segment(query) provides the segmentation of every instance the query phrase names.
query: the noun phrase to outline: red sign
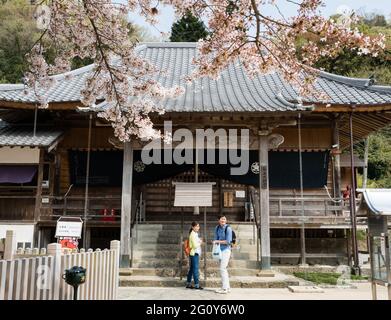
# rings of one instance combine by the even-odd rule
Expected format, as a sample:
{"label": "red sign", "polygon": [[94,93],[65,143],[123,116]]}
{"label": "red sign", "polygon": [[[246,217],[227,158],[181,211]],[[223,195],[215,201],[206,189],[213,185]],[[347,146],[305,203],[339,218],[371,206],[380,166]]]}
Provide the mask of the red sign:
{"label": "red sign", "polygon": [[73,249],[77,249],[78,247],[78,242],[77,238],[71,237],[61,237],[58,239],[58,243],[60,243],[62,248]]}

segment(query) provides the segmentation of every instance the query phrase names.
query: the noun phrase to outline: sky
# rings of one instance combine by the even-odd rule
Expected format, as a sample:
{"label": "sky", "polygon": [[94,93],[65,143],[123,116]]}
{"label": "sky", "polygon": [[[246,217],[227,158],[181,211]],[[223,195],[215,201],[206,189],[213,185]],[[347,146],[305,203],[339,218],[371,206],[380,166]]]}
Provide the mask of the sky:
{"label": "sky", "polygon": [[[375,13],[384,14],[389,20],[391,17],[391,0],[324,0],[325,6],[321,11],[323,15],[327,17],[337,13],[342,13],[348,10],[353,10],[357,12]],[[130,15],[130,20],[136,24],[144,27],[151,36],[155,38],[154,40],[162,40],[161,32],[166,33],[170,32],[172,24],[176,19],[172,7],[159,7],[159,23],[154,27],[149,24],[139,15],[135,13]],[[280,3],[280,9],[285,16],[290,16],[295,15],[297,9],[297,5],[290,4],[283,0],[277,0],[277,3]],[[276,10],[270,7],[264,9],[268,15],[275,16],[278,14]]]}

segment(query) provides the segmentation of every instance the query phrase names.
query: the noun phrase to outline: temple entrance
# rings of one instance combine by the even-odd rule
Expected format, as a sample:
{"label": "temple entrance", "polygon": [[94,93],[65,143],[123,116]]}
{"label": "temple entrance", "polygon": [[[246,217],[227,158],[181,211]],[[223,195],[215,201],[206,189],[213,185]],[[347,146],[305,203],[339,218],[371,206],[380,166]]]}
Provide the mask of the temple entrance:
{"label": "temple entrance", "polygon": [[[173,182],[195,182],[195,168],[189,170],[166,179],[141,185],[138,189],[138,196],[142,194],[142,198],[145,202],[145,221],[163,222],[166,221],[181,221],[183,212],[184,221],[191,221],[202,218],[202,211],[197,215],[194,208],[179,208],[173,206],[174,200],[174,187]],[[213,191],[213,206],[208,208],[207,221],[216,221],[219,214],[224,214],[229,221],[242,222],[251,220],[248,213],[249,197],[249,186],[237,183],[217,177],[200,169],[198,172],[198,182],[214,182]]]}

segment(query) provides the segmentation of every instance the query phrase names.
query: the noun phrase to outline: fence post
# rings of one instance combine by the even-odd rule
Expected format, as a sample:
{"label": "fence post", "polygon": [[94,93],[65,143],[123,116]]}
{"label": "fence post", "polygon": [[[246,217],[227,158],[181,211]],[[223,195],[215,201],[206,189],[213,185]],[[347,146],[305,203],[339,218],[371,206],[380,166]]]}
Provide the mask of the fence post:
{"label": "fence post", "polygon": [[114,277],[114,282],[112,294],[113,300],[115,300],[117,299],[117,295],[119,283],[119,269],[120,249],[120,241],[116,240],[112,240],[110,243],[110,250],[114,250],[115,254],[114,271],[113,269]]}
{"label": "fence post", "polygon": [[6,233],[5,245],[4,252],[4,260],[12,260],[17,248],[16,235],[15,231],[11,230],[7,230]]}
{"label": "fence post", "polygon": [[54,257],[52,271],[51,269],[53,282],[52,284],[53,292],[52,299],[55,300],[59,300],[60,285],[62,277],[61,272],[61,245],[57,243],[52,243],[47,246],[47,254]]}

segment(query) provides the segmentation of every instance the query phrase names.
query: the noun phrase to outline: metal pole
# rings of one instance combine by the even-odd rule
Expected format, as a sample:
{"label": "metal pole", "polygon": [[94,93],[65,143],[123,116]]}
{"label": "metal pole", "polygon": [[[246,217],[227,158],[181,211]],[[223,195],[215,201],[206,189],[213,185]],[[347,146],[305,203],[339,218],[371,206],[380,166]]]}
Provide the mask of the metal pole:
{"label": "metal pole", "polygon": [[368,136],[365,140],[364,149],[364,162],[363,179],[363,186],[361,186],[365,189],[367,186],[368,167],[368,162],[369,144],[369,139]]}
{"label": "metal pole", "polygon": [[33,135],[35,138],[36,134],[37,124],[37,119],[38,107],[39,106],[35,105],[34,121],[33,130]]}
{"label": "metal pole", "polygon": [[337,117],[333,120],[332,124],[333,130],[333,135],[332,139],[333,147],[334,148],[336,152],[333,156],[332,158],[333,162],[333,182],[334,192],[333,194],[335,199],[341,199],[341,175],[339,145],[340,145],[339,132],[339,117]]}
{"label": "metal pole", "polygon": [[86,250],[87,248],[87,223],[88,205],[89,179],[90,161],[91,141],[92,121],[92,114],[89,114],[89,120],[88,137],[87,156],[86,171],[85,192],[84,214],[83,235],[83,246]]}
{"label": "metal pole", "polygon": [[74,289],[73,300],[77,300],[78,292],[78,285],[73,286]]}
{"label": "metal pole", "polygon": [[206,282],[207,278],[207,226],[206,211],[206,207],[204,207],[204,241],[205,245],[204,260],[204,279]]}
{"label": "metal pole", "polygon": [[370,235],[369,230],[367,230],[367,247],[368,247],[371,271],[371,284],[372,300],[377,300],[377,291],[376,284],[374,280],[374,263],[373,259],[374,255],[372,244],[371,233]]}
{"label": "metal pole", "polygon": [[298,131],[299,153],[299,165],[300,185],[301,207],[301,211],[302,219],[300,236],[301,240],[301,263],[302,265],[306,265],[306,257],[305,236],[305,229],[304,218],[305,214],[304,209],[304,203],[303,196],[304,198],[303,183],[303,174],[302,155],[301,122],[301,113],[299,113],[298,116]]}
{"label": "metal pole", "polygon": [[352,238],[352,245],[354,262],[353,266],[353,270],[354,274],[361,274],[358,257],[357,231],[356,226],[356,207],[355,198],[356,192],[355,171],[353,143],[354,139],[353,138],[353,112],[351,112],[349,117],[350,137],[350,149],[351,171],[351,184],[352,186],[350,192],[350,214],[351,218]]}
{"label": "metal pole", "polygon": [[[196,147],[195,152],[195,176],[194,176],[196,184],[199,180],[199,173],[198,156],[198,150]],[[195,206],[197,207],[194,207],[194,213],[195,215],[199,215],[199,207]]]}
{"label": "metal pole", "polygon": [[182,206],[181,213],[181,226],[180,243],[180,248],[181,252],[180,257],[180,263],[179,268],[180,276],[180,280],[182,280],[182,268],[184,256],[183,247],[183,242],[184,222],[184,210]]}

